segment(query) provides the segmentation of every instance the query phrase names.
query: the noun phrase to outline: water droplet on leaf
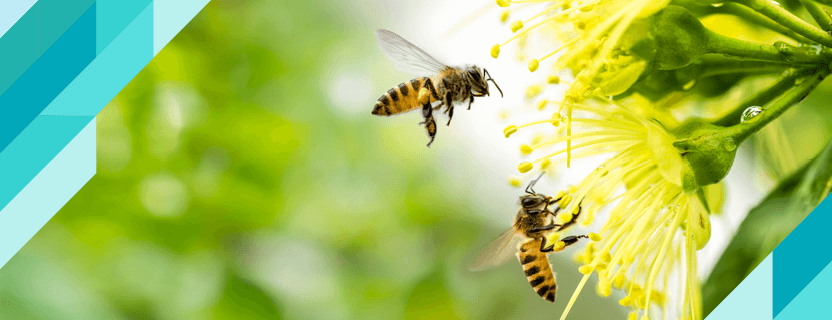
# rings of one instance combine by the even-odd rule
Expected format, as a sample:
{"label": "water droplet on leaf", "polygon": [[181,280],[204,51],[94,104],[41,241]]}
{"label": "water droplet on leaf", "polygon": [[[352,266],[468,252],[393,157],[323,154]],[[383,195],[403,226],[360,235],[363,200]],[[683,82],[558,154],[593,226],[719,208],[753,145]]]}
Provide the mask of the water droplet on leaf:
{"label": "water droplet on leaf", "polygon": [[762,113],[763,109],[759,106],[753,106],[744,110],[741,117],[741,122],[746,122],[752,119],[761,113]]}

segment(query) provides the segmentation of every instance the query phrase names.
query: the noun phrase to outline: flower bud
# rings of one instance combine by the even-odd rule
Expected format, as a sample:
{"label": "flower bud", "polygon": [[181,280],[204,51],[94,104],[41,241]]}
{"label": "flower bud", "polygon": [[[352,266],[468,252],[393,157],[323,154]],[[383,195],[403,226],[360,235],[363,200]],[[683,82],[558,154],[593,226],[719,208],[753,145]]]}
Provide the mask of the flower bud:
{"label": "flower bud", "polygon": [[677,139],[673,144],[683,160],[681,176],[683,190],[688,194],[692,194],[704,186],[719,182],[727,175],[731,168],[736,155],[738,142],[733,138],[729,128],[721,127],[703,122],[691,122],[675,130],[674,134]]}
{"label": "flower bud", "polygon": [[653,61],[659,70],[677,69],[688,65],[707,52],[709,40],[710,31],[705,28],[700,21],[685,8],[674,5],[669,5],[652,16],[653,36],[656,42],[657,50]]}

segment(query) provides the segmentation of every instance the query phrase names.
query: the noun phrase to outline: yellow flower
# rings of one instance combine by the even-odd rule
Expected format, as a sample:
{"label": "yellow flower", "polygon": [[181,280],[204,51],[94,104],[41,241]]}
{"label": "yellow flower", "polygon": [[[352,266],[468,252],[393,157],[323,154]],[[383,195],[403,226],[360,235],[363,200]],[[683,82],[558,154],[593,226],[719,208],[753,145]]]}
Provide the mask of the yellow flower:
{"label": "yellow flower", "polygon": [[[682,158],[672,144],[676,139],[669,130],[680,125],[672,117],[654,109],[647,101],[636,96],[625,105],[600,97],[571,105],[577,115],[569,120],[575,123],[578,134],[562,136],[557,133],[530,146],[532,153],[552,148],[551,152],[521,165],[521,171],[530,171],[535,164],[545,161],[552,162],[567,150],[563,143],[573,140],[576,157],[614,154],[572,189],[569,201],[561,204],[565,212],[575,212],[580,205],[583,210],[578,222],[587,225],[596,217],[605,217],[605,222],[597,234],[590,234],[592,242],[576,255],[576,260],[581,266],[579,271],[585,275],[573,295],[561,319],[565,319],[567,314],[589,277],[594,273],[599,278],[596,292],[607,297],[613,288],[623,290],[627,295],[620,303],[633,309],[637,315],[662,318],[659,311],[672,312],[685,319],[701,319],[701,302],[696,263],[696,251],[704,247],[710,237],[709,214],[699,195],[685,193],[681,184]],[[682,275],[685,285],[678,289],[679,305],[668,305],[667,295],[675,283],[671,279]],[[551,123],[552,118],[514,127],[519,129],[531,127],[552,128],[536,125]]]}
{"label": "yellow flower", "polygon": [[[569,86],[564,95],[564,102],[577,103],[594,96],[609,96],[624,93],[650,66],[650,62],[655,52],[655,44],[649,36],[650,26],[646,18],[667,6],[669,0],[591,0],[587,1],[551,1],[551,5],[522,21],[519,20],[512,24],[511,30],[516,33],[505,42],[493,46],[491,52],[493,57],[497,58],[501,47],[517,39],[522,40],[521,49],[527,49],[527,36],[530,31],[549,33],[562,40],[558,44],[542,43],[534,43],[535,47],[554,48],[539,58],[534,58],[528,61],[528,67],[531,72],[538,70],[543,61],[563,51],[562,55],[555,66],[555,70],[571,69],[576,81],[569,83],[562,82]],[[567,107],[567,135],[571,134],[571,104],[564,103]],[[567,167],[571,157],[571,141],[567,141]],[[512,6],[512,1],[497,1],[500,6]],[[549,83],[561,83],[560,78],[556,81]]]}

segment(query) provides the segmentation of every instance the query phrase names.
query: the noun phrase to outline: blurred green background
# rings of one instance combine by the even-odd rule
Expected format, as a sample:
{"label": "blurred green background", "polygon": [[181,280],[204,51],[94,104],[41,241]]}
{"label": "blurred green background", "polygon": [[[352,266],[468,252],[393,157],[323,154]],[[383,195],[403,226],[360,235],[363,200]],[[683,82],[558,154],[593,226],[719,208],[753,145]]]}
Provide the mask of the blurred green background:
{"label": "blurred green background", "polygon": [[[222,1],[214,0],[98,115],[98,174],[0,271],[0,318],[7,319],[457,319],[522,319],[559,316],[579,279],[569,251],[553,261],[561,289],[557,305],[546,302],[533,292],[516,260],[489,271],[472,273],[465,268],[473,251],[509,227],[521,190],[509,188],[504,176],[512,167],[498,168],[489,193],[474,193],[464,178],[480,175],[488,162],[446,141],[425,149],[427,138],[415,117],[390,121],[369,115],[374,100],[391,86],[406,80],[376,49],[371,7],[351,11],[352,3]],[[573,320],[625,315],[614,299],[600,299],[589,286],[573,309]],[[443,127],[437,140],[454,141],[450,129]],[[500,129],[486,128],[500,138]]]}

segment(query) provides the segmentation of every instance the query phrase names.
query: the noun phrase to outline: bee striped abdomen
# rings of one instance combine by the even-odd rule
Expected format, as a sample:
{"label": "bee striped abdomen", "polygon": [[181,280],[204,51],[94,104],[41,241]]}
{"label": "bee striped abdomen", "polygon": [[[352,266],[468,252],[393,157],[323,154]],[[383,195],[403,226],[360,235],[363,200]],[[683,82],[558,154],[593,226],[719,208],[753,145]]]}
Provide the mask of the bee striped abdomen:
{"label": "bee striped abdomen", "polygon": [[422,107],[418,100],[419,91],[427,78],[415,78],[410,81],[402,83],[395,87],[390,89],[378,99],[373,109],[372,114],[377,115],[383,115],[388,116],[405,112]]}
{"label": "bee striped abdomen", "polygon": [[540,239],[532,239],[521,245],[517,255],[529,282],[538,295],[550,302],[555,302],[557,288],[556,281],[547,257],[545,253],[540,252]]}

